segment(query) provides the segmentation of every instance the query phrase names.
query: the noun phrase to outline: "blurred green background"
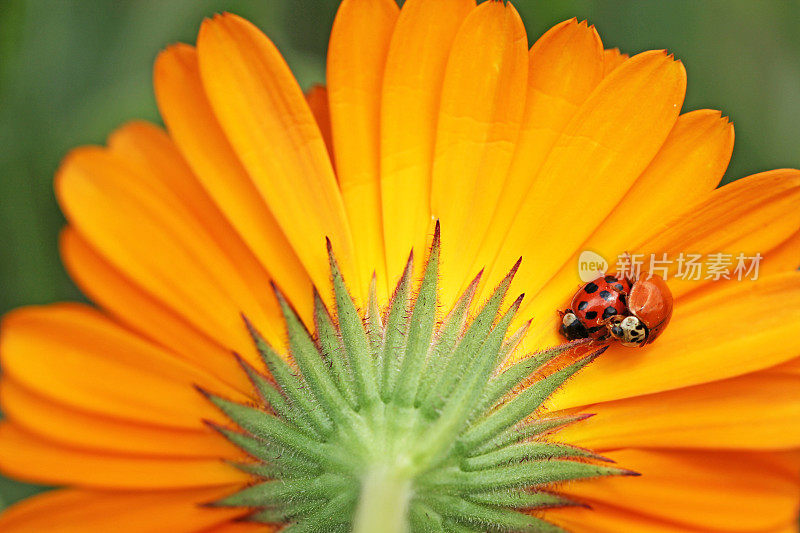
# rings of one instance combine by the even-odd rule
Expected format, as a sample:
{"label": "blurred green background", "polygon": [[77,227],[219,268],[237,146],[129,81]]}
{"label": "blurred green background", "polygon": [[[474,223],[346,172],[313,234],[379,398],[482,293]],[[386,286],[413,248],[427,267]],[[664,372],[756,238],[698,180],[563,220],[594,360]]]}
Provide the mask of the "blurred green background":
{"label": "blurred green background", "polygon": [[[175,41],[193,42],[201,20],[215,12],[231,11],[252,20],[276,42],[304,87],[323,81],[327,37],[339,0],[26,0],[0,0],[0,314],[21,305],[81,298],[62,270],[57,253],[57,234],[64,221],[53,198],[51,179],[61,157],[74,145],[102,142],[114,127],[133,117],[159,121],[151,88],[151,65],[159,49]],[[685,110],[709,107],[722,110],[736,125],[737,144],[726,181],[764,170],[781,167],[800,167],[800,31],[800,1],[729,0],[641,2],[635,0],[559,1],[515,0],[533,40],[558,21],[575,16],[596,25],[606,46],[630,53],[665,47],[685,63],[689,81]],[[41,489],[0,478],[0,508]]]}

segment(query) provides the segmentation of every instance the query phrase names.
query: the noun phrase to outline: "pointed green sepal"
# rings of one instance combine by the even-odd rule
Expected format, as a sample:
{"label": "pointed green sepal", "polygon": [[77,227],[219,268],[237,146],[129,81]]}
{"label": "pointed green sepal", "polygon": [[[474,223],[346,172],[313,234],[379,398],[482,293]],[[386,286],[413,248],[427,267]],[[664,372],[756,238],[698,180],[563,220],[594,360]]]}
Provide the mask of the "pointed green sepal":
{"label": "pointed green sepal", "polygon": [[384,402],[388,403],[394,393],[396,383],[406,346],[406,341],[408,329],[408,308],[414,257],[413,252],[409,255],[406,265],[392,297],[385,332],[385,338],[382,361],[381,396]]}
{"label": "pointed green sepal", "polygon": [[348,490],[352,490],[353,485],[339,476],[328,474],[324,474],[318,477],[267,481],[252,486],[216,502],[216,506],[229,507],[252,507],[256,508],[282,504],[286,502],[299,501],[306,501],[310,499],[330,499]]}
{"label": "pointed green sepal", "polygon": [[425,368],[425,364],[432,338],[436,315],[438,272],[440,249],[440,227],[437,221],[432,244],[414,307],[410,319],[405,352],[401,365],[399,374],[403,378],[398,381],[394,396],[394,402],[401,407],[409,407],[414,403],[421,378]]}
{"label": "pointed green sepal", "polygon": [[562,529],[543,520],[518,511],[479,504],[447,494],[439,494],[430,498],[430,504],[433,509],[443,515],[456,521],[470,526],[477,525],[481,526],[487,530],[532,533],[563,533]]}
{"label": "pointed green sepal", "polygon": [[319,408],[314,397],[305,392],[308,386],[301,376],[297,376],[283,358],[274,351],[256,329],[244,314],[242,317],[249,332],[264,362],[281,390],[293,404],[306,415],[318,435],[328,435],[333,429],[333,424],[323,410]]}
{"label": "pointed green sepal", "polygon": [[[335,305],[330,313],[315,289],[313,336],[281,291],[275,290],[288,335],[289,354],[278,354],[247,320],[245,324],[270,374],[266,376],[237,356],[252,385],[259,403],[244,405],[206,392],[206,396],[237,428],[208,425],[251,457],[252,461],[228,464],[254,477],[255,484],[215,503],[220,506],[249,508],[245,520],[278,525],[283,532],[370,533],[560,531],[546,520],[546,508],[581,504],[547,491],[561,482],[611,475],[635,475],[630,471],[598,463],[606,459],[588,450],[552,440],[552,433],[589,415],[538,416],[539,407],[555,390],[602,352],[602,348],[583,358],[578,341],[542,351],[508,364],[528,330],[529,322],[509,335],[509,329],[523,301],[521,296],[501,312],[519,260],[472,317],[471,307],[481,279],[479,274],[456,302],[438,302],[437,291],[442,236],[438,223],[417,291],[412,293],[413,259],[411,255],[389,303],[379,301],[376,277],[372,277],[364,310],[357,308],[328,243]],[[437,312],[446,306],[451,312],[441,321]]]}
{"label": "pointed green sepal", "polygon": [[461,449],[468,451],[486,442],[507,428],[512,427],[535,411],[549,396],[569,378],[596,358],[599,354],[595,353],[551,374],[545,378],[531,385],[522,391],[512,399],[484,418],[479,420],[459,438],[459,445]]}
{"label": "pointed green sepal", "polygon": [[327,240],[328,254],[333,280],[335,299],[337,306],[337,319],[344,347],[351,365],[359,406],[371,405],[379,400],[377,374],[364,325],[353,300],[346,286],[337,262],[334,256],[330,240]]}
{"label": "pointed green sepal", "polygon": [[337,386],[343,396],[352,408],[357,407],[356,391],[353,385],[353,379],[349,361],[341,339],[330,315],[316,288],[313,292],[314,302],[314,317],[317,336],[324,362],[328,365],[331,378]]}

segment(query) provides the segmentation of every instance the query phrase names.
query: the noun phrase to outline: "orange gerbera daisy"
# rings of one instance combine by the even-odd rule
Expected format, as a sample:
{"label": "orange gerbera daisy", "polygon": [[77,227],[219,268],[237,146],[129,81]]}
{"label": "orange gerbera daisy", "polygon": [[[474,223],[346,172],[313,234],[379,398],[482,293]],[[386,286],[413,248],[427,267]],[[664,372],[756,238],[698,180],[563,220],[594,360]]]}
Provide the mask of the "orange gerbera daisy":
{"label": "orange gerbera daisy", "polygon": [[[23,501],[0,515],[2,532],[142,531],[195,532],[286,531],[581,531],[793,531],[800,499],[800,337],[796,328],[800,317],[800,171],[768,171],[715,190],[732,154],[733,128],[716,110],[681,112],[686,81],[683,66],[661,50],[629,57],[604,48],[594,28],[571,19],[552,28],[529,49],[523,24],[511,4],[465,0],[407,0],[400,11],[393,0],[344,0],[329,41],[327,85],[304,96],[277,50],[255,26],[231,14],[204,21],[195,47],[180,44],[163,51],[155,66],[156,95],[168,132],[146,123],[130,123],[112,134],[106,147],[82,147],[68,155],[56,177],[57,195],[69,222],[61,240],[63,259],[77,283],[97,305],[61,304],[16,310],[2,325],[0,471],[24,480],[67,487]],[[667,278],[676,303],[671,324],[655,343],[636,349],[588,342],[562,343],[557,313],[577,288],[577,257],[584,250],[616,254],[763,255],[758,280]],[[507,292],[527,296],[502,306]]]}

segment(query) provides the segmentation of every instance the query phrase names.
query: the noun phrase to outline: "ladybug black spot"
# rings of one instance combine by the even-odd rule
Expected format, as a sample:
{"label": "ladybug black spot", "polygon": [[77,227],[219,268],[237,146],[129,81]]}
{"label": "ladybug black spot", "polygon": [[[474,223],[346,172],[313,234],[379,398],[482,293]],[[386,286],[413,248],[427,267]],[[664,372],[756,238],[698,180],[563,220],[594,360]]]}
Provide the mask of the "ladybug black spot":
{"label": "ladybug black spot", "polygon": [[597,312],[595,311],[590,311],[585,314],[586,319],[591,320],[595,319],[597,316]]}
{"label": "ladybug black spot", "polygon": [[624,294],[620,293],[618,296],[619,301],[625,306],[627,306],[626,296]]}
{"label": "ladybug black spot", "polygon": [[613,275],[606,275],[604,278],[604,280],[608,283],[613,283],[618,281],[616,277]]}
{"label": "ladybug black spot", "polygon": [[588,301],[581,301],[577,307],[577,309],[581,311],[585,310],[588,305]]}
{"label": "ladybug black spot", "polygon": [[612,316],[617,315],[617,311],[614,307],[610,306],[604,309],[602,317],[603,319],[607,319]]}
{"label": "ladybug black spot", "polygon": [[585,292],[590,294],[593,293],[597,291],[599,287],[595,283],[591,282],[587,284],[586,284],[584,288]]}
{"label": "ladybug black spot", "polygon": [[605,290],[601,290],[603,291],[600,291],[599,295],[602,299],[606,301],[610,301],[614,299],[614,298],[613,294],[609,291]]}
{"label": "ladybug black spot", "polygon": [[612,286],[615,290],[620,291],[620,292],[624,290],[624,288],[622,284],[620,283],[616,283],[612,284]]}

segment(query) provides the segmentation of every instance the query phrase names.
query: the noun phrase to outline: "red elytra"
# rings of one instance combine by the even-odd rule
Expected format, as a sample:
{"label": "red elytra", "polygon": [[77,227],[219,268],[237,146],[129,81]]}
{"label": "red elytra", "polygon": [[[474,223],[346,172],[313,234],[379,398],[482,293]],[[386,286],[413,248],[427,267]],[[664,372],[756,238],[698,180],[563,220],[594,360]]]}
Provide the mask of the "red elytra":
{"label": "red elytra", "polygon": [[631,284],[627,278],[609,274],[595,279],[585,284],[576,292],[571,300],[569,308],[561,312],[562,322],[560,329],[562,335],[571,340],[583,338],[591,338],[597,340],[604,340],[610,335],[605,324],[615,316],[628,316],[627,295],[631,289]]}
{"label": "red elytra", "polygon": [[643,344],[652,343],[663,331],[669,323],[673,310],[673,297],[669,288],[662,278],[655,274],[643,275],[634,283],[628,296],[628,307],[631,314],[639,319],[648,329],[647,338]]}

